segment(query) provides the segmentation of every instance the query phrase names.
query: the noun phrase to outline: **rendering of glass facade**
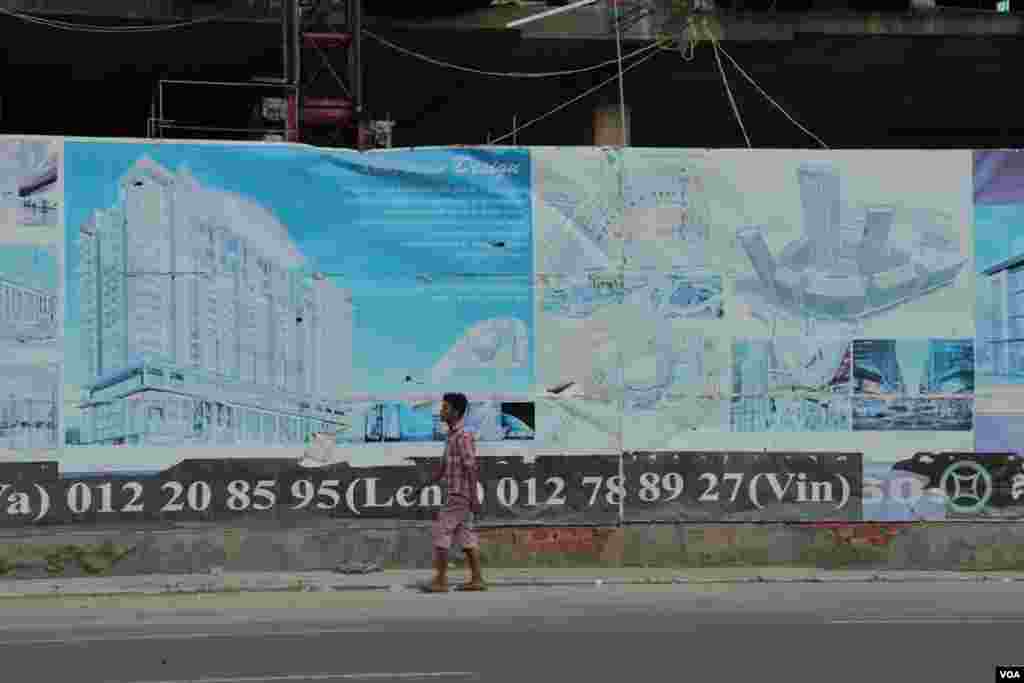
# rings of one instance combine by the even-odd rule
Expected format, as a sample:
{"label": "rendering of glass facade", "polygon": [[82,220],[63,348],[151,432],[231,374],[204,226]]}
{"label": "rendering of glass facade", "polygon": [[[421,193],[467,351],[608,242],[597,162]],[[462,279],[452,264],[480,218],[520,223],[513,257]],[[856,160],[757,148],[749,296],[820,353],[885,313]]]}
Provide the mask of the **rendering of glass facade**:
{"label": "rendering of glass facade", "polygon": [[351,371],[352,307],[350,294],[304,268],[304,259],[277,218],[246,198],[203,187],[185,171],[171,172],[144,158],[121,181],[118,205],[96,213],[81,230],[82,342],[92,383],[88,389],[86,443],[301,444],[311,425],[337,425],[342,413],[337,397],[346,391]]}

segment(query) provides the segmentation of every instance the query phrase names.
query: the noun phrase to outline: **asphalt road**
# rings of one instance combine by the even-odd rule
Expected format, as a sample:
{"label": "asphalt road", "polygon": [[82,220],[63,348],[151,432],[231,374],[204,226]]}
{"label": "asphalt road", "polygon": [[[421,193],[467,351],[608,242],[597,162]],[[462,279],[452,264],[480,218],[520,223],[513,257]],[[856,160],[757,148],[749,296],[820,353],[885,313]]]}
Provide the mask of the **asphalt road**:
{"label": "asphalt road", "polygon": [[803,681],[992,681],[996,664],[1019,664],[1024,605],[1019,584],[934,584],[787,584],[498,590],[485,594],[420,595],[401,593],[358,593],[251,595],[181,599],[171,611],[164,600],[120,598],[119,609],[84,607],[43,608],[38,601],[0,602],[0,662],[7,680],[88,683],[168,682],[247,683],[453,681],[588,681]]}

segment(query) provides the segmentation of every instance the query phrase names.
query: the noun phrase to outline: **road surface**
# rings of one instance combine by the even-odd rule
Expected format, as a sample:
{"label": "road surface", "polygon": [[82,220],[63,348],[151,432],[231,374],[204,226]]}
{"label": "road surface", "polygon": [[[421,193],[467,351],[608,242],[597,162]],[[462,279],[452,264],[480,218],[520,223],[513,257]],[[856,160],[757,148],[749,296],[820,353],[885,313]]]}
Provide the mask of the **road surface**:
{"label": "road surface", "polygon": [[318,683],[418,681],[554,682],[729,681],[992,681],[995,664],[1020,664],[1024,614],[1020,584],[897,583],[893,584],[791,584],[503,589],[484,594],[421,595],[410,593],[292,593],[222,596],[0,601],[0,658],[8,680],[86,683],[124,683],[198,681],[205,683]]}

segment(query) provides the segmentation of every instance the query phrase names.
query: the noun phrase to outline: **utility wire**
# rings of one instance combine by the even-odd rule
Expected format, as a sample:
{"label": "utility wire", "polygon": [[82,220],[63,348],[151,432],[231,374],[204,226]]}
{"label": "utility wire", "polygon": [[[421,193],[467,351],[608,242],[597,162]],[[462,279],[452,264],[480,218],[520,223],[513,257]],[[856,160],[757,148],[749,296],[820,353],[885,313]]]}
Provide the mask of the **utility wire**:
{"label": "utility wire", "polygon": [[[458,65],[431,57],[400,46],[363,28],[363,34],[402,54],[419,59],[438,66],[480,75],[514,78],[547,78],[579,74],[597,70],[618,64],[619,57],[587,67],[569,70],[549,72],[501,72],[489,71]],[[622,56],[621,59],[626,60],[654,49],[661,44],[655,42]]]}
{"label": "utility wire", "polygon": [[619,8],[619,2],[613,2],[615,10],[615,16],[614,20],[616,35],[618,75],[618,80],[620,99],[620,122],[622,129],[622,143],[623,147],[628,146],[628,137],[629,127],[627,123],[627,118],[625,96],[624,91],[623,62]]}
{"label": "utility wire", "polygon": [[[550,111],[527,122],[522,125],[517,127],[510,132],[488,143],[494,145],[516,134],[520,131],[553,115],[565,108],[581,100],[612,82],[620,78],[627,72],[646,62],[660,53],[660,50],[655,50],[622,69],[621,73],[613,76],[590,88],[573,98],[559,105]],[[651,47],[658,47],[661,43],[656,43]]]}
{"label": "utility wire", "polygon": [[180,29],[212,22],[223,19],[227,16],[222,14],[188,21],[144,26],[107,26],[63,21],[45,18],[0,7],[0,15],[6,15],[22,21],[60,30],[76,32],[109,34],[148,33]]}
{"label": "utility wire", "polygon": [[816,141],[825,149],[829,149],[826,143],[820,138],[797,121],[780,105],[757,84],[754,80],[736,61],[724,48],[718,48],[726,57],[743,77],[766,99],[786,117],[791,122],[802,131],[811,137]]}
{"label": "utility wire", "polygon": [[733,95],[720,58],[718,42],[715,38],[711,40],[716,61],[725,89],[726,93],[734,114],[740,127],[748,148],[752,147],[751,142]]}

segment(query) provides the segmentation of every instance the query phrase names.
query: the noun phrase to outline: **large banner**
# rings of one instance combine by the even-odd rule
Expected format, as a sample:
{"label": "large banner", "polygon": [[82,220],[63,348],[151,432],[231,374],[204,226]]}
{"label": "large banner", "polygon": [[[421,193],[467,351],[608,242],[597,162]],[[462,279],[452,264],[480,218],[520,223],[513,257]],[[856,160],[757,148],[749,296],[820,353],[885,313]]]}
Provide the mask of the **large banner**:
{"label": "large banner", "polygon": [[[414,517],[432,509],[431,489],[416,489],[447,438],[439,413],[442,393],[460,391],[471,399],[466,427],[476,434],[484,465],[482,521],[595,522],[614,520],[882,520],[1013,518],[1024,501],[1021,453],[1024,340],[1016,331],[1017,270],[1024,267],[1018,230],[1024,199],[1024,154],[1018,152],[710,150],[570,148],[446,148],[360,153],[283,144],[208,144],[20,137],[0,139],[0,462],[25,473],[0,481],[0,509],[46,466],[42,488],[56,505],[42,519],[90,520],[92,514],[179,515],[223,515],[268,513]],[[271,508],[231,508],[241,489]],[[708,498],[726,479],[737,491]]]}
{"label": "large banner", "polygon": [[462,391],[472,400],[469,423],[488,453],[516,452],[534,440],[532,258],[529,155],[524,151],[445,150],[365,156],[286,146],[158,145],[103,142],[67,142],[68,289],[65,392],[81,401],[66,417],[66,469],[165,469],[185,457],[303,457],[314,434],[329,434],[334,444],[316,464],[395,465],[410,457],[436,454],[444,437],[438,412],[443,391]]}
{"label": "large banner", "polygon": [[[314,468],[301,467],[291,458],[222,457],[215,459],[186,459],[154,475],[124,473],[102,477],[60,475],[53,463],[0,463],[0,526],[128,522],[230,522],[245,519],[268,520],[290,525],[313,523],[326,518],[428,520],[443,503],[443,487],[428,483],[437,458],[406,466],[353,467],[343,463]],[[641,481],[630,482],[619,475],[618,456],[542,456],[527,464],[522,457],[484,458],[478,492],[480,511],[476,518],[481,524],[616,524],[624,498],[639,495]]]}

